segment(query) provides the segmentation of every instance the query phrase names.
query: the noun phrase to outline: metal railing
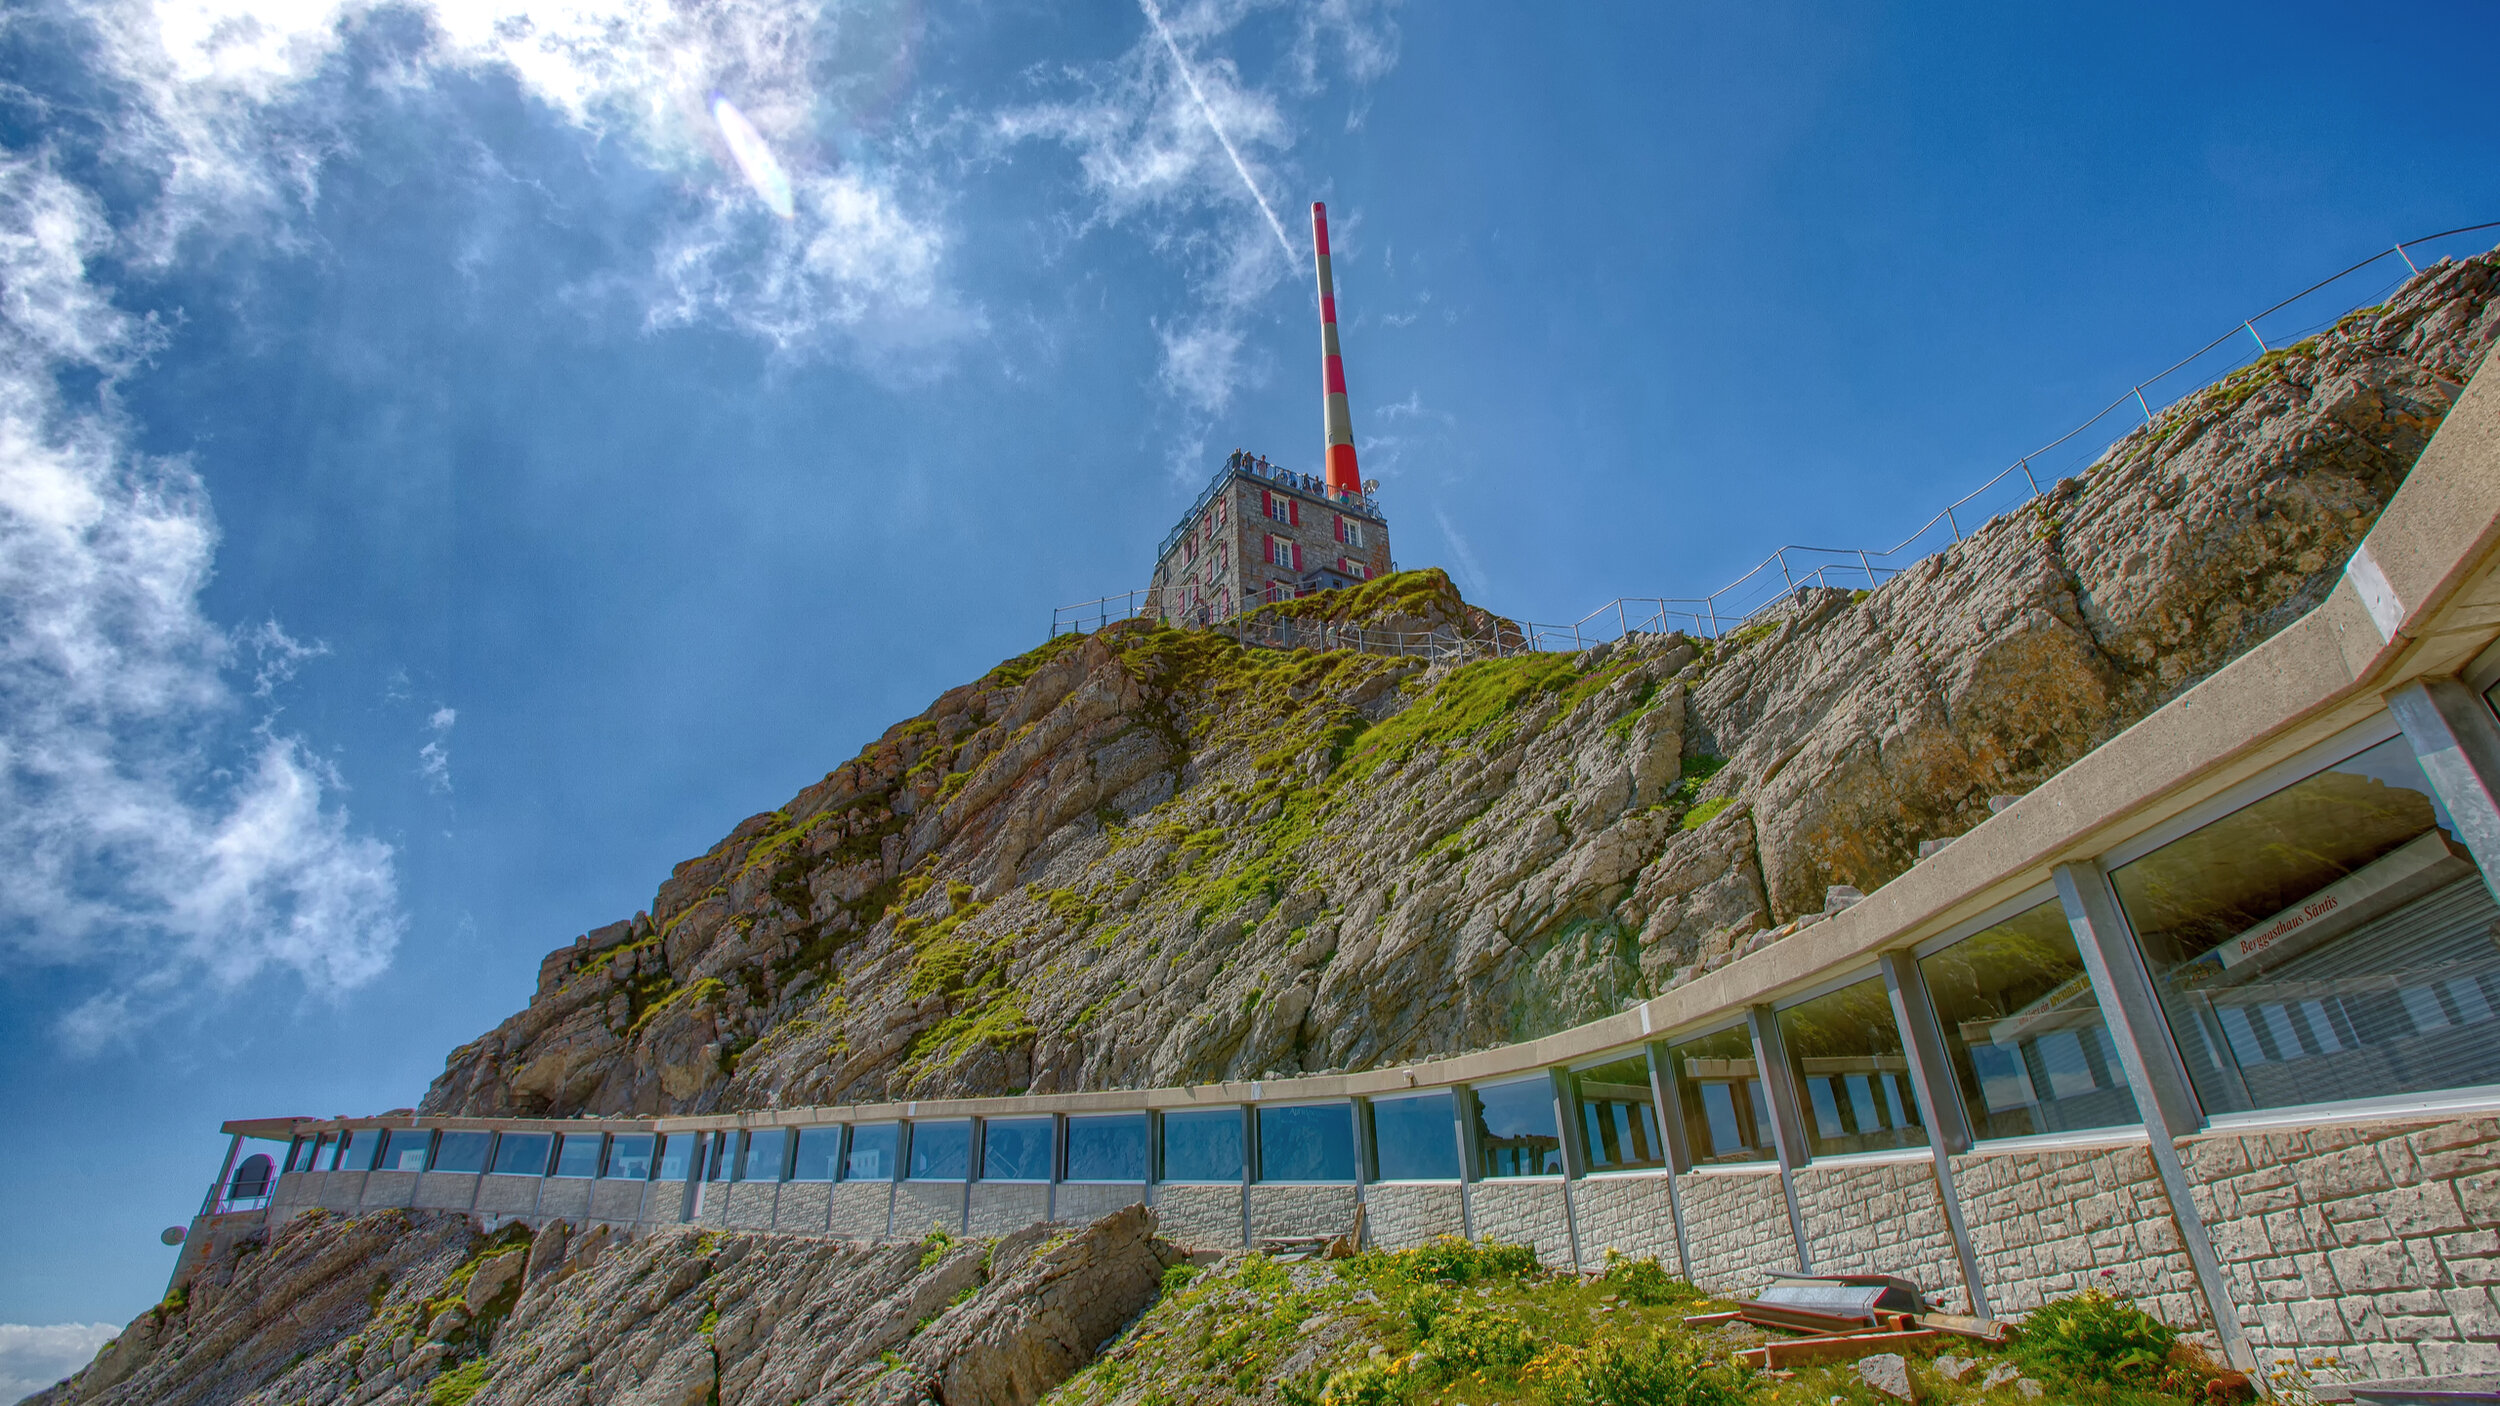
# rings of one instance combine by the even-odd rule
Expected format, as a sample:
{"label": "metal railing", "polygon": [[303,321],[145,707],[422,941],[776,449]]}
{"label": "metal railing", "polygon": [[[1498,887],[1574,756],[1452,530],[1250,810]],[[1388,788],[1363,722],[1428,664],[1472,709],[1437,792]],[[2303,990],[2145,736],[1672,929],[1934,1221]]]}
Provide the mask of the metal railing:
{"label": "metal railing", "polygon": [[[1468,641],[1470,648],[1493,656],[1528,651],[1577,651],[1632,634],[1678,632],[1712,639],[1745,626],[1804,591],[1817,588],[1878,589],[1886,580],[2030,502],[2059,480],[2098,462],[2125,439],[2155,425],[2161,414],[2214,382],[2329,329],[2357,310],[2375,307],[2422,270],[2410,251],[2438,241],[2500,228],[2499,220],[2441,231],[2394,244],[2245,319],[2196,350],[2131,386],[2086,420],[2008,465],[1944,507],[1888,549],[1782,545],[1725,587],[1695,598],[1618,598],[1567,624],[1516,622],[1518,635]],[[1052,635],[1159,613],[1151,591],[1135,591],[1053,611]],[[2355,298],[2349,291],[2321,302],[2318,296],[2394,259],[2404,270]],[[1338,635],[1352,642],[1368,633],[1339,627]],[[1220,487],[1229,469],[1201,496],[1200,505]],[[1247,633],[1275,632],[1272,626],[1257,625]],[[1234,623],[1253,622],[1254,608]],[[2110,427],[2114,414],[2129,423]]]}
{"label": "metal railing", "polygon": [[1330,492],[1323,479],[1261,462],[1229,464],[1219,469],[1159,546],[1154,559],[1159,566],[1231,478],[1237,475],[1321,498],[1383,524],[1386,520],[1376,500],[1366,494],[1338,494]]}

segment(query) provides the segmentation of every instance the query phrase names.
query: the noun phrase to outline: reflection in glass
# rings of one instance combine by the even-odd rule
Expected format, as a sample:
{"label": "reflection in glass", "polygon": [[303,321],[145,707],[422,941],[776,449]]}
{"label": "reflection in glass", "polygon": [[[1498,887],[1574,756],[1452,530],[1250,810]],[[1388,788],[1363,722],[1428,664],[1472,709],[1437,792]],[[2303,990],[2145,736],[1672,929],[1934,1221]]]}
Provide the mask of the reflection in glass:
{"label": "reflection in glass", "polygon": [[1758,1072],[1749,1029],[1740,1024],[1671,1046],[1668,1054],[1676,1076],[1679,1101],[1691,1157],[1696,1165],[1773,1161],[1778,1157],[1766,1093]]}
{"label": "reflection in glass", "polygon": [[1911,1088],[1906,1061],[1884,983],[1876,976],[1779,1011],[1777,1018],[1793,1064],[1808,1123],[1806,1131],[1811,1154],[1818,1156],[1926,1145],[1927,1139]]}
{"label": "reflection in glass", "polygon": [[2140,1119],[2061,904],[2052,898],[1927,956],[1918,964],[1942,1026],[1949,1059],[1976,1138],[1989,1139],[2130,1124]]}
{"label": "reflection in glass", "polygon": [[602,1137],[598,1134],[565,1134],[560,1137],[554,1177],[591,1178],[597,1174]]}
{"label": "reflection in glass", "polygon": [[1050,1118],[990,1119],[983,1128],[982,1178],[987,1180],[1048,1181],[1050,1173],[1052,1145]]}
{"label": "reflection in glass", "polygon": [[1542,1076],[1510,1083],[1480,1087],[1475,1090],[1476,1113],[1474,1135],[1481,1174],[1488,1178],[1563,1174],[1563,1160],[1551,1082]]}
{"label": "reflection in glass", "polygon": [[369,1170],[380,1141],[378,1130],[364,1129],[353,1129],[341,1132],[335,1153],[332,1170],[362,1171]]}
{"label": "reflection in glass", "polygon": [[1070,1117],[1067,1121],[1066,1181],[1144,1182],[1148,1177],[1149,1161],[1146,1115],[1140,1114]]}
{"label": "reflection in glass", "polygon": [[650,1176],[654,1134],[617,1134],[610,1139],[603,1176],[610,1179],[647,1180]]}
{"label": "reflection in glass", "polygon": [[914,1180],[966,1180],[970,1172],[971,1123],[965,1120],[912,1124],[906,1178]]}
{"label": "reflection in glass", "polygon": [[658,1180],[682,1182],[690,1178],[694,1158],[699,1147],[699,1135],[681,1133],[661,1135],[656,1176]]}
{"label": "reflection in glass", "polygon": [[784,1155],[788,1144],[788,1130],[779,1128],[747,1131],[742,1149],[737,1181],[777,1181],[781,1179]]}
{"label": "reflection in glass", "polygon": [[1242,1138],[1242,1116],[1239,1108],[1169,1112],[1162,1117],[1163,1145],[1163,1180],[1175,1182],[1239,1182],[1244,1174],[1244,1148]]}
{"label": "reflection in glass", "polygon": [[837,1125],[804,1129],[798,1135],[791,1179],[795,1181],[832,1181],[837,1179],[840,1169],[842,1127]]}
{"label": "reflection in glass", "polygon": [[714,1183],[729,1180],[737,1164],[732,1152],[737,1134],[727,1131],[708,1134],[708,1168],[706,1179]]}
{"label": "reflection in glass", "polygon": [[473,1173],[483,1172],[493,1134],[485,1132],[443,1132],[438,1139],[431,1165],[433,1171]]}
{"label": "reflection in glass", "polygon": [[2110,879],[2137,934],[2195,1089],[2209,1114],[2500,1082],[2500,948],[2495,947],[2496,904],[2402,737],[2368,748],[2113,871]]}
{"label": "reflection in glass", "polygon": [[891,1181],[895,1177],[899,1126],[893,1123],[854,1125],[844,1160],[843,1179],[859,1181]]}
{"label": "reflection in glass", "polygon": [[1666,1156],[1656,1117],[1646,1056],[1636,1055],[1572,1073],[1571,1078],[1590,1172],[1665,1167]]}
{"label": "reflection in glass", "polygon": [[546,1175],[551,1140],[548,1134],[505,1133],[497,1139],[491,1170],[497,1174],[540,1176]]}
{"label": "reflection in glass", "polygon": [[377,1170],[417,1172],[424,1169],[432,1135],[430,1131],[405,1129],[388,1131]]}
{"label": "reflection in glass", "polygon": [[1372,1117],[1376,1174],[1382,1181],[1409,1180],[1454,1180],[1459,1177],[1456,1102],[1450,1090],[1373,1100]]}
{"label": "reflection in glass", "polygon": [[1355,1178],[1353,1107],[1350,1102],[1261,1108],[1258,1113],[1259,1180],[1273,1182],[1352,1182]]}

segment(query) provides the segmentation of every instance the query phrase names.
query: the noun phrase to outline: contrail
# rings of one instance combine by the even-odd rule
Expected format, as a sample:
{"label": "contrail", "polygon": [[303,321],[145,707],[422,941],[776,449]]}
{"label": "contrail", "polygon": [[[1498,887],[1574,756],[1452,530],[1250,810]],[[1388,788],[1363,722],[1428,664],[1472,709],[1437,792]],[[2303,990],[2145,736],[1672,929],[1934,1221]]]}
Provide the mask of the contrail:
{"label": "contrail", "polygon": [[1163,18],[1154,0],[1139,0],[1142,9],[1174,60],[1175,65],[1210,128],[1231,161],[1238,175],[1269,223],[1290,263],[1299,264],[1296,251],[1273,210],[1253,179],[1244,161],[1221,125]]}

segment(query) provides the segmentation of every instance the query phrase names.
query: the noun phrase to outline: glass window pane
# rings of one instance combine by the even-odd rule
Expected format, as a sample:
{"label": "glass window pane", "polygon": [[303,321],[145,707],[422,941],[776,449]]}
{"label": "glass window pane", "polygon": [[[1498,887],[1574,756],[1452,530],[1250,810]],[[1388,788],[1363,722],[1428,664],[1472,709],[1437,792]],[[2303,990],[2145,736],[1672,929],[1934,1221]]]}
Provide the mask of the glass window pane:
{"label": "glass window pane", "polygon": [[835,1181],[839,1175],[842,1128],[837,1125],[804,1129],[798,1135],[794,1166],[791,1179],[795,1181]]}
{"label": "glass window pane", "polygon": [[423,1171],[432,1136],[430,1131],[401,1129],[388,1131],[378,1170]]}
{"label": "glass window pane", "polygon": [[700,1155],[707,1161],[706,1180],[716,1182],[730,1180],[736,1165],[734,1153],[736,1133],[728,1131],[717,1131],[706,1135],[705,1151]]}
{"label": "glass window pane", "polygon": [[1590,1172],[1665,1167],[1666,1157],[1651,1091],[1648,1058],[1637,1055],[1573,1073],[1572,1082]]}
{"label": "glass window pane", "polygon": [[1147,1117],[1139,1114],[1075,1117],[1067,1119],[1066,1181],[1144,1182],[1148,1175]]}
{"label": "glass window pane", "polygon": [[656,1180],[685,1182],[689,1177],[699,1135],[681,1134],[661,1134]]}
{"label": "glass window pane", "polygon": [[1477,1109],[1474,1133],[1481,1172],[1487,1178],[1536,1175],[1560,1175],[1563,1171],[1561,1144],[1550,1080],[1539,1078],[1475,1089]]}
{"label": "glass window pane", "polygon": [[747,1131],[736,1180],[745,1181],[777,1181],[781,1179],[784,1154],[788,1141],[788,1130],[776,1128]]}
{"label": "glass window pane", "polygon": [[970,1163],[971,1123],[966,1119],[942,1122],[914,1123],[911,1129],[907,1180],[962,1180],[968,1178]]}
{"label": "glass window pane", "polygon": [[1876,976],[1778,1012],[1777,1016],[1804,1099],[1810,1152],[1817,1157],[1928,1144],[1909,1085],[1908,1069],[1883,980]]}
{"label": "glass window pane", "polygon": [[2219,1113],[2500,1082],[2500,950],[2493,937],[2500,910],[2401,736],[2313,774],[2114,871],[2110,877],[2142,946],[2191,1080],[2208,1113]]}
{"label": "glass window pane", "polygon": [[1239,1182],[1244,1174],[1244,1150],[1240,1110],[1231,1108],[1166,1113],[1163,1117],[1163,1180],[1176,1182]]}
{"label": "glass window pane", "polygon": [[557,1158],[553,1175],[560,1177],[587,1178],[595,1176],[599,1163],[599,1155],[602,1138],[600,1134],[565,1134],[560,1137]]}
{"label": "glass window pane", "polygon": [[1459,1175],[1456,1134],[1457,1120],[1454,1095],[1443,1089],[1424,1094],[1372,1101],[1372,1118],[1376,1172],[1381,1180],[1455,1180]]}
{"label": "glass window pane", "polygon": [[1050,1175],[1052,1146],[1052,1122],[1047,1117],[989,1121],[984,1125],[982,1178],[992,1180],[1048,1181]]}
{"label": "glass window pane", "polygon": [[2141,1118],[2109,1038],[2061,903],[2051,899],[1926,957],[1918,963],[1944,1034],[1948,1056],[1976,1138],[1987,1139],[2132,1124]]}
{"label": "glass window pane", "polygon": [[620,1134],[611,1137],[603,1176],[610,1179],[647,1180],[650,1175],[654,1136],[650,1134]]}
{"label": "glass window pane", "polygon": [[1352,1182],[1356,1176],[1351,1103],[1260,1108],[1257,1114],[1260,1180],[1274,1182]]}
{"label": "glass window pane", "polygon": [[368,1171],[379,1141],[376,1131],[351,1129],[342,1132],[335,1146],[331,1166],[333,1170]]}
{"label": "glass window pane", "polygon": [[443,1132],[438,1140],[433,1156],[432,1169],[438,1171],[472,1173],[483,1172],[493,1134],[485,1132]]}
{"label": "glass window pane", "polygon": [[1776,1161],[1776,1146],[1749,1029],[1741,1023],[1670,1047],[1690,1156],[1697,1165]]}
{"label": "glass window pane", "polygon": [[495,1149],[492,1170],[500,1174],[539,1176],[546,1174],[551,1140],[550,1135],[506,1133],[499,1138]]}
{"label": "glass window pane", "polygon": [[857,1125],[852,1129],[844,1164],[843,1180],[888,1181],[894,1179],[899,1132],[897,1123]]}

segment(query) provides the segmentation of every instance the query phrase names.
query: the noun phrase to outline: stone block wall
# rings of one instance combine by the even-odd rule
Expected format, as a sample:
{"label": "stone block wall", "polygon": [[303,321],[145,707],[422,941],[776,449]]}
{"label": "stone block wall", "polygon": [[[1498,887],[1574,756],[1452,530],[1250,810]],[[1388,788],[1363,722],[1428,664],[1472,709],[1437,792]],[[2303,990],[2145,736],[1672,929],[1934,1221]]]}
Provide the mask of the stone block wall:
{"label": "stone block wall", "polygon": [[1475,1236],[1531,1246],[1542,1262],[1567,1269],[1572,1264],[1572,1246],[1564,1187],[1560,1180],[1523,1180],[1497,1179],[1473,1183],[1470,1188]]}
{"label": "stone block wall", "polygon": [[364,1182],[360,1205],[366,1209],[400,1208],[413,1206],[420,1173],[401,1171],[377,1171],[364,1174]]}
{"label": "stone block wall", "polygon": [[964,1225],[966,1184],[961,1182],[904,1182],[897,1185],[891,1233],[898,1238],[920,1239],[934,1226],[952,1233],[960,1233]]}
{"label": "stone block wall", "polygon": [[1939,1308],[1968,1313],[1971,1307],[1931,1157],[1923,1153],[1920,1160],[1837,1166],[1811,1164],[1796,1171],[1795,1182],[1814,1269],[1819,1272],[1883,1272],[1901,1275],[1920,1285]]}
{"label": "stone block wall", "polygon": [[478,1174],[443,1172],[425,1172],[419,1174],[411,1204],[417,1208],[465,1211],[470,1208],[479,1187]]}
{"label": "stone block wall", "polygon": [[1365,1188],[1366,1221],[1365,1234],[1367,1245],[1391,1250],[1414,1247],[1442,1235],[1464,1234],[1461,1193],[1456,1182],[1379,1183]]}
{"label": "stone block wall", "polygon": [[322,1175],[317,1204],[323,1209],[344,1214],[353,1214],[361,1207],[364,1182],[369,1174],[360,1172],[331,1172]]}
{"label": "stone block wall", "polygon": [[763,1230],[772,1228],[778,1184],[769,1182],[735,1182],[724,1187],[715,1186],[714,1191],[727,1190],[727,1209],[722,1223],[730,1229]]}
{"label": "stone block wall", "polygon": [[478,1211],[487,1214],[507,1216],[528,1216],[536,1206],[541,1179],[536,1177],[489,1174],[482,1179],[475,1204]]}
{"label": "stone block wall", "polygon": [[1050,1188],[1047,1184],[1017,1183],[976,1183],[971,1187],[967,1226],[968,1233],[977,1236],[997,1236],[1048,1219]]}
{"label": "stone block wall", "polygon": [[1231,1249],[1244,1244],[1242,1188],[1235,1186],[1211,1185],[1167,1185],[1155,1187],[1152,1204],[1163,1237],[1190,1249]]}
{"label": "stone block wall", "polygon": [[[814,1235],[826,1234],[833,1183],[818,1181],[794,1181],[782,1185],[772,1228],[779,1232]],[[654,1185],[653,1198],[658,1199],[663,1186]]]}
{"label": "stone block wall", "polygon": [[1293,1184],[1257,1184],[1248,1189],[1251,1239],[1343,1235],[1351,1229],[1358,1198],[1353,1185]]}
{"label": "stone block wall", "polygon": [[2210,1321],[2168,1202],[2146,1147],[2135,1144],[2108,1147],[1956,1156],[1951,1170],[1993,1312],[2016,1316],[2048,1300],[2095,1285],[2132,1297],[2171,1324],[2188,1329]]}
{"label": "stone block wall", "polygon": [[2181,1143],[2181,1155],[2244,1328],[2262,1356],[2332,1356],[2352,1378],[2500,1372],[2500,1316],[2492,1292],[2500,1282],[2500,1119],[2484,1117],[2198,1137]]}
{"label": "stone block wall", "polygon": [[641,1221],[647,1183],[641,1181],[603,1180],[592,1183],[590,1218],[595,1221],[619,1224],[632,1224]]}
{"label": "stone block wall", "polygon": [[1587,1178],[1573,1187],[1573,1210],[1583,1264],[1593,1268],[1603,1265],[1606,1250],[1612,1248],[1629,1257],[1654,1257],[1671,1275],[1681,1273],[1668,1178],[1662,1175],[1626,1175]]}
{"label": "stone block wall", "polygon": [[833,1235],[855,1239],[876,1239],[887,1235],[894,1187],[889,1182],[844,1182],[833,1185],[829,1199],[828,1228]]}
{"label": "stone block wall", "polygon": [[1796,1267],[1798,1256],[1776,1167],[1766,1171],[1698,1172],[1681,1178],[1693,1282],[1714,1294],[1750,1296],[1769,1284],[1768,1269]]}
{"label": "stone block wall", "polygon": [[1149,1199],[1147,1187],[1142,1183],[1063,1183],[1055,1188],[1055,1210],[1052,1219],[1074,1223],[1089,1223],[1128,1205],[1146,1203]]}

